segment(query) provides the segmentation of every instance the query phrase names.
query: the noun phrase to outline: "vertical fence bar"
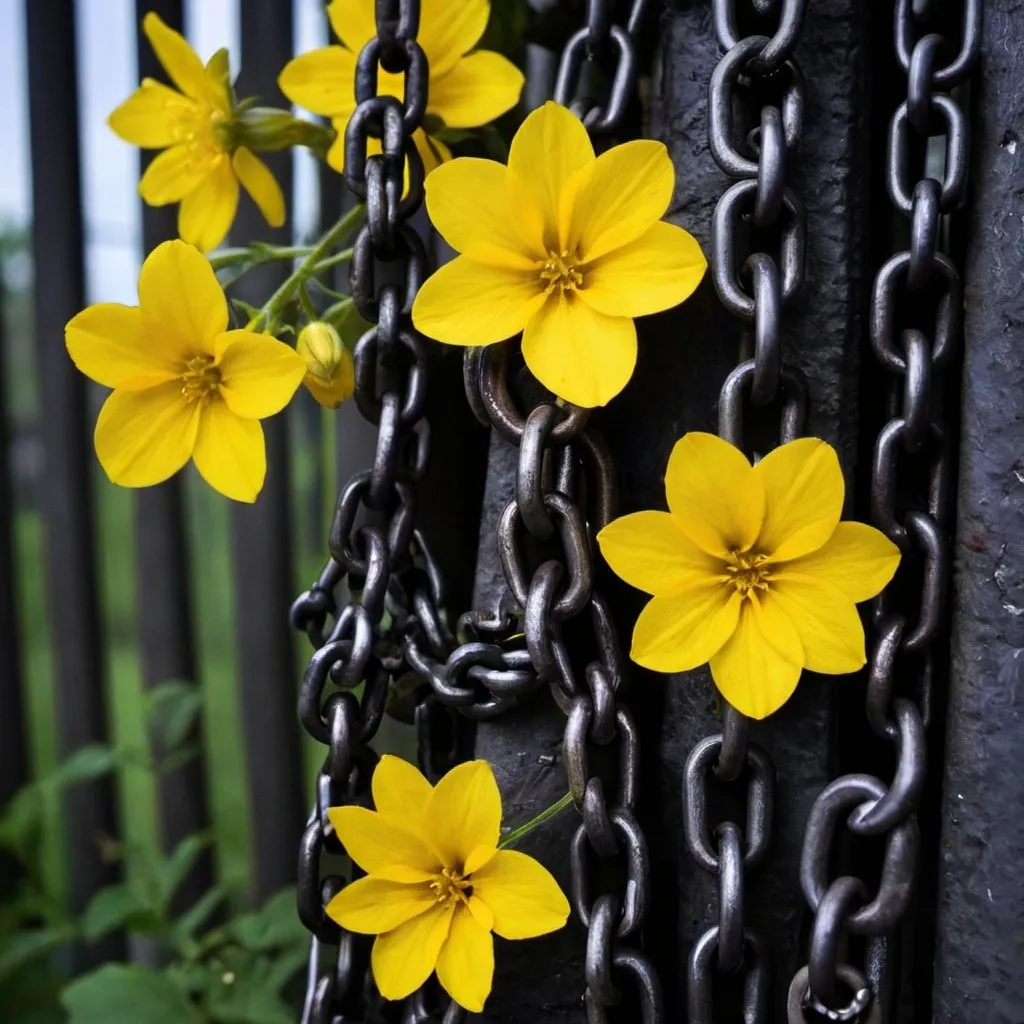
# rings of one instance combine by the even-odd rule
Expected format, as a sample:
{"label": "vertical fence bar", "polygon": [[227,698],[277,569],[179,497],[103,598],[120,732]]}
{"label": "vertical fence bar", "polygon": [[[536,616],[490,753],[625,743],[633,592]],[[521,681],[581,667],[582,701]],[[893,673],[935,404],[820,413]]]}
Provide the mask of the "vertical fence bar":
{"label": "vertical fence bar", "polygon": [[[87,427],[85,380],[72,365],[64,347],[64,325],[84,304],[84,243],[81,205],[74,2],[58,0],[46,4],[25,0],[33,205],[34,307],[42,408],[41,429],[45,452],[43,503],[46,528],[48,603],[52,624],[56,675],[55,708],[61,754],[66,756],[84,745],[105,741],[108,727],[102,661],[93,529],[91,432]],[[102,856],[101,841],[117,834],[113,781],[107,778],[76,787],[65,803],[64,821],[68,838],[71,910],[80,911],[99,888],[117,880],[119,868]],[[81,952],[79,967],[118,957],[122,942],[114,936]]]}
{"label": "vertical fence bar", "polygon": [[971,168],[974,195],[967,221],[962,429],[949,692],[939,874],[933,1019],[938,1024],[984,1021],[988,1024],[1017,1024],[1024,1016],[1024,978],[1020,956],[1024,946],[1024,893],[1020,869],[1024,856],[1024,530],[1024,364],[1021,357],[1021,326],[1024,322],[1024,240],[1018,199],[1024,187],[1024,117],[1020,100],[1024,85],[1024,57],[1019,46],[1007,44],[1021,24],[1014,4],[993,0],[987,3],[981,46],[985,69],[973,77],[978,86],[972,126]]}
{"label": "vertical fence bar", "polygon": [[[295,723],[296,669],[288,615],[294,583],[290,553],[292,538],[289,510],[288,439],[284,414],[264,422],[268,468],[264,491],[254,506],[234,506],[232,512],[236,618],[243,728],[247,752],[254,851],[253,894],[258,901],[295,880],[297,847],[304,819],[299,733]],[[258,5],[250,1],[241,4],[241,70],[238,89],[241,97],[257,96],[263,105],[288,106],[277,87],[276,76],[292,55],[293,21],[291,0],[266,0]],[[232,238],[242,244],[256,239],[284,243],[290,239],[290,228],[271,230],[248,198],[242,199]],[[239,282],[236,296],[258,305],[265,301],[287,270],[277,265],[256,269]],[[290,153],[263,155],[282,187],[292,213]]]}
{"label": "vertical fence bar", "polygon": [[[177,476],[162,484],[137,491],[135,504],[138,623],[143,685],[148,690],[167,681],[193,682],[197,679],[195,647],[189,604],[186,547],[181,478]],[[159,819],[163,849],[168,853],[184,838],[210,826],[203,763],[198,757],[159,778]],[[183,30],[183,5],[181,0],[137,0],[135,7],[138,25],[137,40],[139,77],[165,78],[165,74],[141,28],[142,19],[149,10],[157,13],[172,29]],[[142,205],[143,255],[152,251],[161,242],[177,236],[176,206],[153,207]],[[174,898],[178,910],[192,905],[213,883],[213,850],[201,856]],[[201,727],[198,721],[187,739],[201,748]],[[141,150],[140,173],[156,154]]]}
{"label": "vertical fence bar", "polygon": [[[25,725],[22,696],[22,675],[15,592],[14,538],[15,518],[14,498],[9,457],[10,434],[6,404],[7,385],[5,372],[6,322],[4,315],[3,267],[0,265],[0,753],[0,810],[27,780],[27,763],[25,743]],[[15,880],[9,865],[0,856],[0,893],[5,893]]]}

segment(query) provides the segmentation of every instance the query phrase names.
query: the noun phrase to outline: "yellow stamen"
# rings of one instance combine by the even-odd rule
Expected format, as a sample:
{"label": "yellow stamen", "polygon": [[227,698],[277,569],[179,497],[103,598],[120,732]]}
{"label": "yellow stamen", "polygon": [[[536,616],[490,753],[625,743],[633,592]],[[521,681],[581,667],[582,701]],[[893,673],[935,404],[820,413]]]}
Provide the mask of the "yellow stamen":
{"label": "yellow stamen", "polygon": [[472,882],[453,869],[444,868],[441,875],[437,876],[430,884],[431,889],[435,892],[438,903],[446,903],[454,901],[468,902],[468,897],[472,895]]}
{"label": "yellow stamen", "polygon": [[540,276],[545,283],[545,292],[549,294],[556,288],[563,292],[574,292],[583,284],[583,273],[578,269],[579,265],[575,255],[566,250],[559,252],[549,251],[547,260],[541,265]]}
{"label": "yellow stamen", "polygon": [[735,551],[729,554],[729,561],[726,565],[727,579],[732,583],[742,596],[746,596],[751,590],[768,591],[771,578],[771,568],[767,563],[767,555]]}
{"label": "yellow stamen", "polygon": [[217,390],[221,382],[221,371],[216,367],[212,356],[200,355],[189,359],[184,372],[181,377],[181,391],[187,402],[207,400]]}

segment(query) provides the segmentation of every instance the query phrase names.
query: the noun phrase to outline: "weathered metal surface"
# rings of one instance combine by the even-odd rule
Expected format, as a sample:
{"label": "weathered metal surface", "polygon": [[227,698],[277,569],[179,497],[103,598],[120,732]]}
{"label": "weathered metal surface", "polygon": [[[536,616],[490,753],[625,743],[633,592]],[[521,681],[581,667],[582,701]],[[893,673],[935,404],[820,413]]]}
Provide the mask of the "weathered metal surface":
{"label": "weathered metal surface", "polygon": [[[808,432],[837,446],[849,481],[854,470],[857,354],[866,299],[862,218],[866,186],[863,99],[866,53],[863,5],[849,0],[823,0],[809,5],[796,56],[808,84],[801,147],[787,169],[787,180],[807,206],[807,251],[805,284],[784,314],[783,361],[803,372],[809,384]],[[621,475],[622,512],[665,507],[663,476],[672,444],[688,430],[717,430],[715,397],[737,360],[739,326],[720,305],[709,278],[681,309],[639,322],[640,356],[635,378],[601,418]],[[656,890],[667,895],[653,903],[647,931],[651,953],[666,980],[666,1013],[679,1016],[686,1005],[686,972],[680,969],[697,936],[717,918],[717,879],[696,866],[684,841],[680,782],[686,758],[698,739],[721,730],[719,706],[706,669],[666,678],[634,669],[634,693],[641,732],[650,746],[645,763],[645,825],[659,840],[651,850]],[[797,876],[803,828],[814,796],[829,781],[833,749],[833,696],[850,682],[806,675],[795,697],[766,723],[754,723],[750,736],[767,751],[778,772],[772,845],[764,862],[750,873],[745,913],[766,941],[771,958],[772,992],[768,1020],[784,1019],[789,979],[804,961],[800,924],[805,919]],[[676,168],[677,187],[669,218],[692,231],[708,252],[713,209],[730,181],[717,167],[708,148],[708,86],[719,55],[709,4],[674,3],[664,12],[657,36],[650,133],[667,143]],[[645,598],[622,587],[616,593],[619,622],[632,623]],[[778,441],[769,430],[759,451]]]}
{"label": "weathered metal surface", "polygon": [[1024,55],[1008,41],[1022,38],[1020,5],[1002,0],[989,0],[982,37],[983,67],[975,94],[971,164],[973,196],[967,220],[966,304],[957,534],[954,555],[954,610],[939,873],[933,1020],[939,1024],[984,1021],[988,1024],[1017,1024],[1024,1019],[1024,888],[1020,876],[1024,852],[1024,713],[1020,656],[1024,646],[1024,367],[1021,357],[1021,332],[1024,325],[1024,244],[1019,199],[1024,183]]}
{"label": "weathered metal surface", "polygon": [[[259,901],[296,880],[295,852],[301,833],[306,800],[302,786],[299,735],[294,723],[294,648],[288,624],[289,599],[294,587],[291,557],[289,458],[286,416],[281,414],[264,421],[268,469],[263,491],[254,506],[232,505],[232,544],[239,679],[252,830],[253,874],[252,897]],[[292,56],[292,3],[288,0],[271,0],[259,4],[247,3],[241,6],[241,70],[238,89],[242,96],[259,96],[263,105],[288,107],[275,82],[280,69]],[[270,229],[251,200],[243,193],[232,235],[241,245],[254,239],[289,244],[289,229]],[[236,285],[236,296],[260,306],[289,272],[285,266],[273,264],[252,271]],[[261,154],[281,185],[290,212],[292,205],[291,153]]]}
{"label": "weathered metal surface", "polygon": [[[81,747],[108,739],[95,562],[91,476],[94,466],[86,406],[86,381],[66,355],[63,326],[84,306],[84,244],[81,206],[74,4],[68,0],[43,5],[29,0],[25,5],[27,36],[29,119],[32,160],[35,347],[38,361],[42,412],[40,422],[45,454],[43,505],[46,530],[46,574],[55,671],[55,710],[61,755],[66,756]],[[71,910],[79,913],[98,889],[118,880],[118,864],[104,855],[103,843],[117,835],[113,781],[107,778],[76,787],[66,798],[63,822],[75,854],[69,858]],[[85,967],[118,957],[123,943],[115,936],[78,951],[78,966]]]}
{"label": "weathered metal surface", "polygon": [[[177,476],[162,484],[135,492],[136,568],[139,648],[144,688],[148,689],[168,681],[196,682],[196,658],[190,606],[181,478]],[[159,820],[163,849],[168,853],[185,837],[205,830],[209,825],[203,759],[197,756],[181,767],[159,777]],[[145,13],[153,11],[174,29],[183,30],[182,0],[138,0],[136,7],[139,78],[161,78],[165,74],[140,26]],[[142,205],[143,249],[147,255],[161,242],[177,237],[176,206],[153,207]],[[175,907],[180,910],[192,905],[213,883],[213,849],[202,854],[175,896]],[[198,722],[186,740],[201,746],[201,726]],[[140,171],[144,169],[155,154],[142,149]]]}

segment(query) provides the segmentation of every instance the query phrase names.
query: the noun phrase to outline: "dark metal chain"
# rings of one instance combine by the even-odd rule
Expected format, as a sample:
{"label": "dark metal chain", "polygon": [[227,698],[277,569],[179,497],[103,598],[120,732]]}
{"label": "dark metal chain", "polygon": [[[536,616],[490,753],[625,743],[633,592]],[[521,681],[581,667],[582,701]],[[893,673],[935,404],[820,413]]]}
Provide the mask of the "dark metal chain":
{"label": "dark metal chain", "polygon": [[[896,767],[890,784],[865,773],[836,778],[816,799],[806,829],[801,866],[801,888],[815,915],[808,964],[793,980],[789,1003],[789,1024],[826,1020],[885,1024],[893,981],[893,933],[910,908],[917,867],[918,829],[916,810],[926,780],[926,728],[931,718],[933,659],[940,638],[950,566],[949,531],[951,458],[948,421],[942,403],[941,374],[953,364],[961,317],[961,279],[953,262],[942,252],[944,219],[965,200],[967,171],[966,116],[953,91],[966,82],[978,59],[982,0],[960,0],[963,17],[959,51],[929,25],[930,3],[896,0],[894,32],[897,56],[908,77],[907,94],[890,121],[887,177],[890,200],[909,220],[909,245],[886,261],[875,278],[870,315],[871,344],[890,392],[890,418],[877,436],[872,469],[872,520],[904,552],[900,578],[876,600],[868,663],[867,718],[875,734],[893,745]],[[885,839],[880,882],[874,892],[854,874],[830,878],[830,861],[845,825],[846,838],[876,836]],[[864,969],[841,962],[850,936],[867,936]],[[940,176],[932,176],[923,163],[927,152],[934,159],[937,142],[942,152]]]}
{"label": "dark metal chain", "polygon": [[[312,937],[302,1024],[332,1024],[378,1020],[382,1001],[373,986],[367,939],[344,932],[324,914],[324,907],[346,881],[337,874],[322,875],[322,855],[343,852],[326,813],[330,807],[366,801],[377,757],[370,745],[384,716],[390,680],[404,670],[403,634],[415,625],[420,594],[430,593],[433,629],[447,635],[442,577],[416,524],[415,481],[423,475],[429,453],[429,426],[424,418],[427,366],[425,348],[409,321],[412,302],[428,268],[424,245],[408,221],[423,200],[423,164],[410,137],[422,122],[427,100],[428,62],[417,40],[420,0],[376,0],[376,34],[359,52],[355,81],[356,106],[345,131],[345,179],[349,188],[365,202],[366,220],[355,241],[350,276],[351,295],[360,314],[374,325],[355,348],[355,399],[362,416],[379,427],[373,466],[349,479],[339,496],[329,536],[330,557],[315,584],[292,604],[292,624],[307,634],[315,650],[301,683],[298,714],[305,730],[328,749],[299,853],[297,911]],[[403,100],[377,93],[378,68],[404,76]],[[413,714],[422,737],[431,737],[432,697],[421,697]],[[445,769],[427,745],[424,769],[434,776]],[[381,154],[368,155],[370,138],[381,140]],[[337,591],[345,583],[348,601],[339,609]],[[410,1019],[416,1019],[421,1000],[411,1000]],[[404,168],[408,167],[409,185],[404,191]],[[457,1009],[447,1019],[450,1024],[460,1018]]]}
{"label": "dark metal chain", "polygon": [[[807,410],[807,388],[800,373],[782,364],[782,312],[803,284],[807,213],[801,198],[786,185],[787,170],[801,142],[805,93],[804,79],[792,55],[800,37],[807,0],[783,0],[782,4],[750,0],[755,17],[774,16],[776,27],[772,35],[737,36],[737,0],[713,0],[716,33],[724,53],[712,76],[709,93],[709,138],[712,155],[725,174],[737,179],[719,199],[712,222],[711,263],[713,280],[722,304],[744,324],[739,364],[725,380],[719,398],[719,433],[725,440],[754,455],[745,424],[749,407],[778,410],[778,441],[787,442],[803,433]],[[764,1024],[768,1019],[770,974],[766,942],[745,920],[745,876],[762,861],[772,840],[775,770],[766,752],[749,738],[749,720],[725,702],[722,731],[701,740],[691,751],[684,769],[684,818],[686,843],[698,866],[719,878],[718,919],[696,941],[688,961],[688,1019],[691,1024],[726,1024],[722,1010],[714,1005],[715,977],[733,975],[741,986],[744,1024]],[[746,821],[721,820],[712,830],[709,812],[711,774],[720,782],[746,787]],[[738,111],[746,121],[736,124]]]}

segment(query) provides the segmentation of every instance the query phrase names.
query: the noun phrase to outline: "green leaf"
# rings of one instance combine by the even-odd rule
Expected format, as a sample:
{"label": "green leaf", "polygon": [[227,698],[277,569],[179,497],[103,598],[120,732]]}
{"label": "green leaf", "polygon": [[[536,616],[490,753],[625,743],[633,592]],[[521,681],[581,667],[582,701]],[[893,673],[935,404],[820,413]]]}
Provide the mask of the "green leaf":
{"label": "green leaf", "polygon": [[192,683],[180,681],[168,681],[160,684],[148,692],[146,699],[146,715],[151,741],[160,755],[165,755],[180,748],[189,737],[203,709],[203,696],[199,687]]}
{"label": "green leaf", "polygon": [[228,930],[232,937],[245,948],[257,952],[266,952],[297,944],[304,949],[308,936],[296,913],[296,889],[287,888],[270,897],[262,907],[255,911],[237,916],[229,923]]}
{"label": "green leaf", "polygon": [[254,958],[237,949],[224,957],[224,969],[208,988],[209,1001],[207,1009],[211,1020],[226,1024],[292,1024],[295,1012],[280,997],[272,971],[273,961],[265,957]]}
{"label": "green leaf", "polygon": [[137,964],[107,964],[73,982],[61,994],[61,1003],[70,1015],[68,1024],[118,1024],[122,1022],[136,1021],[148,1024],[193,1024],[198,1018],[179,988],[168,977]]}
{"label": "green leaf", "polygon": [[43,781],[48,784],[63,786],[81,783],[99,778],[111,772],[118,766],[118,753],[110,747],[100,744],[93,744],[78,749],[69,757],[48,777]]}
{"label": "green leaf", "polygon": [[192,938],[206,923],[227,896],[227,891],[223,885],[216,885],[210,889],[192,906],[181,915],[173,924],[173,931],[176,943],[181,944]]}
{"label": "green leaf", "polygon": [[211,834],[203,832],[189,836],[182,840],[168,856],[163,864],[161,872],[161,887],[164,899],[169,901],[190,872],[203,851],[208,848],[211,842]]}
{"label": "green leaf", "polygon": [[0,942],[0,981],[35,960],[45,956],[71,939],[73,934],[70,928],[55,928],[28,929],[16,932]]}
{"label": "green leaf", "polygon": [[238,311],[242,313],[244,322],[248,322],[260,313],[260,309],[238,298],[232,298],[231,303]]}
{"label": "green leaf", "polygon": [[39,838],[42,826],[43,810],[43,796],[41,788],[38,784],[31,784],[23,787],[12,797],[0,818],[0,846],[25,860]]}
{"label": "green leaf", "polygon": [[97,892],[86,908],[78,925],[85,940],[91,942],[119,928],[127,927],[134,932],[151,933],[161,930],[161,918],[156,908],[140,893],[128,884],[122,884],[107,887]]}
{"label": "green leaf", "polygon": [[157,771],[164,776],[173,772],[201,756],[201,745],[197,743],[188,743],[174,750],[158,762]]}

